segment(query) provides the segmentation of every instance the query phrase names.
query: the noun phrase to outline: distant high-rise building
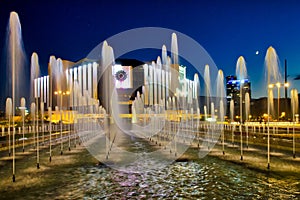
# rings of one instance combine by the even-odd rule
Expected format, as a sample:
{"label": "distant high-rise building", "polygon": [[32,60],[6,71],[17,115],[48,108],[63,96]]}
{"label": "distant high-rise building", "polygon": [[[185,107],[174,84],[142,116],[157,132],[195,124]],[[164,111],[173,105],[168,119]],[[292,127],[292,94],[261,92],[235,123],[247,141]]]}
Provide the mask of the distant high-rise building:
{"label": "distant high-rise building", "polygon": [[239,107],[240,101],[240,88],[241,82],[243,87],[242,90],[242,98],[243,105],[245,102],[245,94],[248,93],[251,100],[251,84],[249,80],[247,79],[238,80],[236,76],[235,75],[231,75],[226,77],[226,86],[227,104],[227,110],[229,115],[230,107],[230,101],[232,100],[234,101],[235,109],[238,107]]}

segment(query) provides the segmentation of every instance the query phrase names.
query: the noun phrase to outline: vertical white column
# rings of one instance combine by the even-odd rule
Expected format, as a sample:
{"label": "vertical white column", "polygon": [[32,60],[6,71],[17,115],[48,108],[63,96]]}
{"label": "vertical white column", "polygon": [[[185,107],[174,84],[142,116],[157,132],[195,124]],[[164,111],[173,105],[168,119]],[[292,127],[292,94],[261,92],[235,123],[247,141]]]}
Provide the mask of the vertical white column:
{"label": "vertical white column", "polygon": [[74,68],[74,82],[77,81],[78,81],[78,68],[76,68],[78,67]]}
{"label": "vertical white column", "polygon": [[161,77],[162,65],[160,57],[158,55],[156,66],[157,72],[156,70],[157,81],[156,86],[157,84],[157,103],[160,104],[161,102],[161,91],[162,93],[161,87],[161,83],[162,83],[161,79],[162,79]]}
{"label": "vertical white column", "polygon": [[89,97],[93,98],[92,91],[92,81],[93,83],[92,76],[92,65],[90,62],[87,67],[88,71],[87,73],[88,73],[87,79],[88,81],[88,91]]}
{"label": "vertical white column", "polygon": [[[144,99],[145,105],[149,105],[149,87],[148,82],[146,86],[145,84],[145,90]],[[147,78],[148,80],[148,77]]]}
{"label": "vertical white column", "polygon": [[40,80],[40,91],[41,97],[40,101],[41,103],[44,102],[44,77],[41,77]]}
{"label": "vertical white column", "polygon": [[188,104],[192,104],[193,95],[192,88],[192,81],[189,81],[189,84],[187,92]]}
{"label": "vertical white column", "polygon": [[98,83],[97,76],[97,63],[95,62],[93,62],[93,67],[92,65],[93,69],[93,98],[95,99],[99,98],[97,96],[97,81]]}
{"label": "vertical white column", "polygon": [[43,87],[44,93],[44,97],[43,102],[46,103],[47,101],[47,78],[45,75],[43,78],[44,84],[43,85],[44,89]]}
{"label": "vertical white column", "polygon": [[69,90],[69,69],[66,69],[65,72],[66,81],[65,81],[67,85],[65,89],[64,87],[64,90]]}
{"label": "vertical white column", "polygon": [[69,85],[70,99],[70,106],[73,107],[73,100],[74,96],[73,85],[73,69],[69,69]]}
{"label": "vertical white column", "polygon": [[150,64],[149,69],[149,104],[152,105],[153,105],[153,68]]}
{"label": "vertical white column", "polygon": [[77,99],[78,95],[78,68],[76,68],[78,67],[74,68],[74,106],[78,106],[78,97]]}
{"label": "vertical white column", "polygon": [[197,81],[198,80],[194,79],[193,86],[193,98],[196,99],[197,97]]}
{"label": "vertical white column", "polygon": [[38,95],[38,79],[36,79],[38,78],[34,79],[34,97],[36,98]]}
{"label": "vertical white column", "polygon": [[82,66],[79,66],[78,69],[78,81],[79,91],[78,91],[80,96],[82,96],[83,92],[82,94]]}
{"label": "vertical white column", "polygon": [[162,79],[161,83],[162,87],[162,98],[164,102],[164,107],[165,105],[165,99],[166,101],[165,90],[166,87],[165,82],[165,72],[166,71],[162,70],[162,74],[161,75]]}
{"label": "vertical white column", "polygon": [[143,66],[144,70],[144,84],[145,88],[144,99],[145,105],[149,105],[149,82],[148,77],[149,79],[148,75],[149,77],[148,69],[148,65],[146,64]]}
{"label": "vertical white column", "polygon": [[83,70],[82,74],[82,78],[83,84],[82,83],[83,91],[83,95],[87,89],[86,83],[87,81],[87,66],[85,65],[83,65],[82,71]]}
{"label": "vertical white column", "polygon": [[148,81],[147,79],[148,75],[148,65],[146,64],[143,65],[144,73],[144,85],[147,85]]}
{"label": "vertical white column", "polygon": [[38,78],[37,81],[37,97],[41,97],[41,78]]}
{"label": "vertical white column", "polygon": [[47,101],[46,99],[47,107],[51,106],[50,105],[50,83],[49,76],[50,75],[46,76],[46,83],[47,87],[45,88],[47,88],[46,92],[47,96]]}
{"label": "vertical white column", "polygon": [[157,72],[156,65],[152,68],[154,69],[153,72],[154,80],[153,78],[154,93],[154,105],[158,104],[157,103],[157,93],[158,95],[157,88]]}
{"label": "vertical white column", "polygon": [[169,73],[170,72],[166,71],[165,76],[165,86],[166,90],[165,93],[165,97],[168,98],[169,96]]}
{"label": "vertical white column", "polygon": [[159,66],[157,70],[157,89],[158,95],[157,96],[158,98],[157,103],[160,104],[161,98],[161,66]]}

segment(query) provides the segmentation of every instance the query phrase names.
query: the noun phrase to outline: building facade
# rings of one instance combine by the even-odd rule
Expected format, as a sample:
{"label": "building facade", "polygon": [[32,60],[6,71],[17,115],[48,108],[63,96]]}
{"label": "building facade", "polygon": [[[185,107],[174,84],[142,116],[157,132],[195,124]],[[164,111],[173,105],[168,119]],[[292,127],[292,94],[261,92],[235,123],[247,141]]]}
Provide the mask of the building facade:
{"label": "building facade", "polygon": [[250,102],[249,102],[251,105],[251,83],[249,80],[249,79],[238,80],[236,75],[230,75],[230,76],[226,76],[226,88],[227,108],[227,116],[230,116],[230,102],[233,101],[234,103],[234,110],[235,116],[240,114],[239,110],[240,106],[240,95],[242,94],[243,117],[245,120],[245,97],[247,92],[249,94]]}

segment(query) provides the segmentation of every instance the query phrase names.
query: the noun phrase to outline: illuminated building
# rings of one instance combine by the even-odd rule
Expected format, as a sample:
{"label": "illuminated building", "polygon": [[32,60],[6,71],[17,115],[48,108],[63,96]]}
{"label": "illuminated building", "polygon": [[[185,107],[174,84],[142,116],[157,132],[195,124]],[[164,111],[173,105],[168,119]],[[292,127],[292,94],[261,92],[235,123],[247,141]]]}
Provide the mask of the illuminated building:
{"label": "illuminated building", "polygon": [[226,77],[226,88],[227,106],[227,112],[229,117],[230,105],[230,101],[232,100],[234,101],[235,109],[235,113],[240,113],[238,112],[237,112],[240,105],[240,86],[242,82],[242,98],[243,105],[245,102],[245,94],[248,93],[251,100],[251,83],[248,79],[238,80],[237,81],[237,77],[235,75],[231,75]]}

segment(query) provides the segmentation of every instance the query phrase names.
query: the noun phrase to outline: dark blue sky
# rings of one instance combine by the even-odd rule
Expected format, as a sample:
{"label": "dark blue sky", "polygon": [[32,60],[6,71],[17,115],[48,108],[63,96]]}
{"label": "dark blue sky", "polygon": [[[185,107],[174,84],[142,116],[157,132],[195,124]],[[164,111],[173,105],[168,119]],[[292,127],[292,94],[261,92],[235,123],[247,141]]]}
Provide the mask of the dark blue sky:
{"label": "dark blue sky", "polygon": [[[78,61],[87,55],[94,47],[107,38],[122,31],[134,28],[151,26],[169,28],[183,33],[194,39],[205,48],[220,69],[223,69],[225,75],[234,74],[237,59],[240,55],[244,56],[247,63],[249,77],[252,82],[253,97],[265,96],[266,92],[261,85],[264,80],[264,57],[267,49],[271,44],[277,51],[282,67],[281,71],[283,72],[284,59],[288,59],[288,74],[293,75],[300,74],[300,3],[296,1],[261,0],[241,1],[218,1],[214,0],[200,1],[186,0],[188,1],[170,0],[160,1],[156,0],[146,1],[90,1],[86,0],[52,1],[28,1],[0,0],[0,44],[3,55],[5,51],[5,41],[6,29],[10,11],[16,11],[19,15],[23,33],[23,40],[28,61],[33,51],[38,53],[43,74],[47,72],[47,65],[50,55],[73,61]],[[143,60],[155,59],[155,57],[149,58],[145,56],[136,58]],[[300,83],[294,80],[291,87],[297,87]],[[258,49],[259,55],[254,54]],[[3,56],[1,58],[3,64]]]}

